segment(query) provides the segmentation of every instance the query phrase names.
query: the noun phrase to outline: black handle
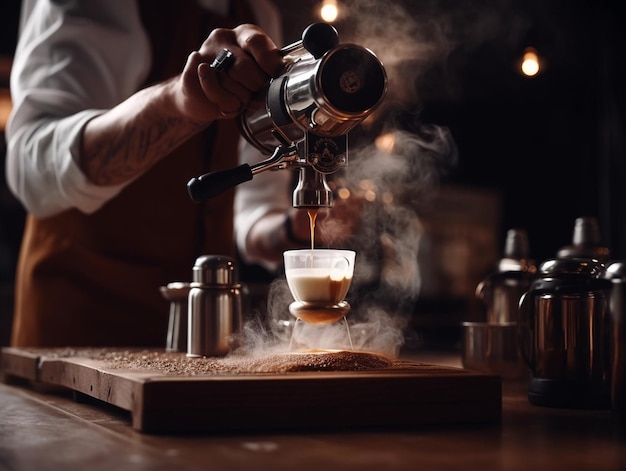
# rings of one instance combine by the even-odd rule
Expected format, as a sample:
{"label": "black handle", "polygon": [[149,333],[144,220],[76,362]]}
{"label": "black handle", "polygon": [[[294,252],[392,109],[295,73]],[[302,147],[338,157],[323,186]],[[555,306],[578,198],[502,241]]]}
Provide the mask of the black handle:
{"label": "black handle", "polygon": [[321,58],[324,54],[338,45],[339,39],[337,30],[331,25],[327,23],[315,23],[310,25],[303,31],[302,38],[302,44],[307,51],[312,54],[315,59]]}
{"label": "black handle", "polygon": [[187,184],[187,188],[189,195],[193,201],[199,203],[226,191],[241,183],[251,180],[253,176],[251,168],[247,163],[234,168],[221,171],[210,172],[199,177],[192,178]]}

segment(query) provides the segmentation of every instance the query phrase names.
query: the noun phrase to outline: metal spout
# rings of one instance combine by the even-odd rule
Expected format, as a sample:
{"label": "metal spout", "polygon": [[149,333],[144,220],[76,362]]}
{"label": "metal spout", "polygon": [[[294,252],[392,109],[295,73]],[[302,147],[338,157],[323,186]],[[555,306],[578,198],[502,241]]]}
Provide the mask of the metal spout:
{"label": "metal spout", "polygon": [[325,174],[320,173],[310,166],[302,166],[299,171],[299,178],[298,183],[293,192],[292,204],[294,208],[321,207],[331,207],[333,203],[333,197],[332,192],[327,183]]}

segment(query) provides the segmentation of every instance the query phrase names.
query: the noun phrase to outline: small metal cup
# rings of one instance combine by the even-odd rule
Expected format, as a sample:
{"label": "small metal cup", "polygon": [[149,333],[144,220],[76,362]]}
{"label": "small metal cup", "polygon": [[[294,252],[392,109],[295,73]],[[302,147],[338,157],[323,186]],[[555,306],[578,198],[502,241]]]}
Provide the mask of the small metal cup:
{"label": "small metal cup", "polygon": [[517,322],[498,323],[476,322],[463,322],[464,332],[462,362],[464,368],[498,375],[504,379],[518,379],[524,377],[528,370],[520,354],[517,333]]}
{"label": "small metal cup", "polygon": [[168,327],[166,341],[166,351],[171,352],[180,352],[185,351],[187,344],[188,303],[188,296],[190,289],[190,283],[182,282],[173,282],[159,288],[163,297],[170,302],[169,311]]}

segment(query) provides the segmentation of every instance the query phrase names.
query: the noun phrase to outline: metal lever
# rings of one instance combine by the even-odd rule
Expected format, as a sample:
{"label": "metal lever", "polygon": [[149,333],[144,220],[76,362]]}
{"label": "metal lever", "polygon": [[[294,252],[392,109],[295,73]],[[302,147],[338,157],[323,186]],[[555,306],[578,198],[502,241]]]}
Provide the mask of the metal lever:
{"label": "metal lever", "polygon": [[295,145],[289,146],[278,146],[269,158],[261,162],[251,165],[243,164],[235,168],[212,172],[190,179],[187,185],[188,194],[194,202],[199,203],[226,191],[241,183],[251,180],[253,176],[266,170],[274,168],[281,168],[291,161],[297,160],[297,149]]}

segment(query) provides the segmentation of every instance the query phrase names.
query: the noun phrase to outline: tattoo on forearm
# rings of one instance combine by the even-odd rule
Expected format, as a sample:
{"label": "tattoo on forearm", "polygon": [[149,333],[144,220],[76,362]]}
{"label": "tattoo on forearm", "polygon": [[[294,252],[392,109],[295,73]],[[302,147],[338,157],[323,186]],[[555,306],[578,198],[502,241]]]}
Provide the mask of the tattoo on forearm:
{"label": "tattoo on forearm", "polygon": [[168,154],[190,137],[203,129],[207,125],[203,123],[196,123],[192,124],[179,118],[155,120],[151,125],[129,126],[121,134],[117,129],[100,138],[100,144],[95,152],[83,156],[83,164],[88,174],[94,182],[103,185],[110,185],[120,183],[135,177],[145,171],[162,158]]}

